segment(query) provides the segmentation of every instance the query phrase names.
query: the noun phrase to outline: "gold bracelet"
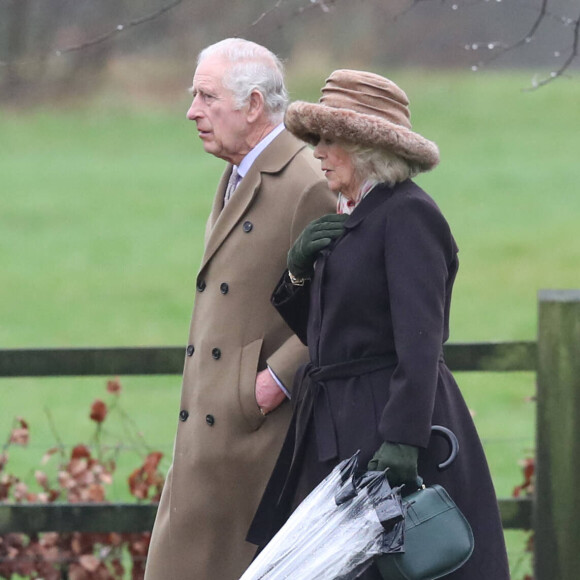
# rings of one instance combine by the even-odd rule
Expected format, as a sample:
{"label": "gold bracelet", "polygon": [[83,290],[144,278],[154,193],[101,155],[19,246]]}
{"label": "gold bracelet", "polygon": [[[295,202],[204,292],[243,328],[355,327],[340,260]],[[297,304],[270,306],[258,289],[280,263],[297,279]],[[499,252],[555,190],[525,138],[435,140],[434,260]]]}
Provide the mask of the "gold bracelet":
{"label": "gold bracelet", "polygon": [[295,277],[288,269],[288,272],[289,278],[293,286],[304,286],[305,282],[305,278],[299,278]]}

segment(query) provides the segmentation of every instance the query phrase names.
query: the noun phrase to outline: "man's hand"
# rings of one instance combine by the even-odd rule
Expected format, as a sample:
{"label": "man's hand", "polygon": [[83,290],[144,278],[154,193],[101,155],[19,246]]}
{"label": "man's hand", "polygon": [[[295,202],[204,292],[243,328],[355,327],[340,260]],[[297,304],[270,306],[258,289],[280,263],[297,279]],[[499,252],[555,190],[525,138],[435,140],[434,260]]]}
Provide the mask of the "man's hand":
{"label": "man's hand", "polygon": [[319,252],[331,243],[332,240],[338,237],[343,233],[344,227],[344,223],[349,216],[348,214],[328,214],[317,219],[308,224],[296,241],[288,253],[287,264],[288,269],[296,278],[310,278],[314,270],[313,266]]}
{"label": "man's hand", "polygon": [[275,380],[268,368],[257,374],[256,380],[255,391],[256,400],[260,409],[265,416],[283,403],[286,398],[287,397]]}

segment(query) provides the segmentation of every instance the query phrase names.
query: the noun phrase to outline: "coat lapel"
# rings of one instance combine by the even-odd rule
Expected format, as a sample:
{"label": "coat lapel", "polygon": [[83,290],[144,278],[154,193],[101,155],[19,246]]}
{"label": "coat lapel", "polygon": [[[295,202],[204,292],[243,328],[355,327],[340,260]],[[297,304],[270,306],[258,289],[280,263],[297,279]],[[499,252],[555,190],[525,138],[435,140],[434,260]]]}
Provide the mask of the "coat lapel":
{"label": "coat lapel", "polygon": [[285,130],[260,154],[240,183],[234,194],[227,205],[223,207],[223,198],[232,169],[231,164],[227,167],[220,181],[214,200],[206,234],[206,242],[201,267],[203,269],[231,232],[249,210],[254,199],[259,192],[263,173],[279,173],[305,145]]}
{"label": "coat lapel", "polygon": [[360,203],[345,223],[345,229],[348,230],[355,228],[368,216],[374,212],[374,210],[384,203],[386,203],[394,193],[395,189],[390,187],[385,184],[378,184]]}
{"label": "coat lapel", "polygon": [[208,225],[208,230],[206,233],[205,243],[207,248],[209,238],[208,237],[215,226],[216,223],[223,208],[223,200],[227,186],[232,170],[232,165],[229,163],[221,177],[214,199]]}
{"label": "coat lapel", "polygon": [[246,212],[258,191],[261,180],[260,173],[250,171],[241,182],[227,205],[223,207],[223,197],[225,190],[223,183],[227,184],[231,170],[231,166],[224,174],[214,200],[210,221],[210,227],[206,237],[206,244],[201,269],[205,266]]}

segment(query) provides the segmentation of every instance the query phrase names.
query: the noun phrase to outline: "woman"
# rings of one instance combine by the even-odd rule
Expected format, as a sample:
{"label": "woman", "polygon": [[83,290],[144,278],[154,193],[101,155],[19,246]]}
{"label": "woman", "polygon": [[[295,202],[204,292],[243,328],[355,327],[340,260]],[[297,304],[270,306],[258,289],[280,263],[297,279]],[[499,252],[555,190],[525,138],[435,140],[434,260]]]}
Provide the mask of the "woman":
{"label": "woman", "polygon": [[[247,539],[263,546],[280,527],[296,505],[341,461],[359,450],[360,468],[385,470],[392,486],[405,484],[410,488],[419,474],[427,486],[438,483],[445,487],[468,519],[474,531],[475,547],[472,557],[462,568],[446,577],[453,580],[508,580],[509,572],[497,502],[481,443],[462,395],[442,356],[444,342],[448,339],[451,292],[458,267],[457,247],[445,218],[433,200],[411,180],[414,175],[431,169],[440,161],[437,146],[411,130],[409,102],[404,92],[388,79],[368,72],[337,70],[326,81],[319,104],[296,102],[289,107],[285,120],[287,128],[298,137],[315,145],[314,156],[319,159],[331,189],[339,194],[339,214],[313,221],[300,236],[288,255],[288,269],[274,294],[272,301],[296,333],[308,345],[311,362],[298,372],[292,396],[294,411],[293,423]],[[447,455],[446,441],[431,435],[431,425],[443,425],[458,436],[460,453],[448,470],[439,473],[437,466]],[[370,579],[382,578],[374,565],[362,577]]]}

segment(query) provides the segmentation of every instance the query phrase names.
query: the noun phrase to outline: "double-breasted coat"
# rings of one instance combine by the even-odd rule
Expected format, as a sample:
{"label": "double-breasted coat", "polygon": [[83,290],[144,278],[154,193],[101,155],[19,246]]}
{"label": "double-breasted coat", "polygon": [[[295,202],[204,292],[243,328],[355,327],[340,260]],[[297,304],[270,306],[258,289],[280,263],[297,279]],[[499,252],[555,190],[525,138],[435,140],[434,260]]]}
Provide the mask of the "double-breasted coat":
{"label": "double-breasted coat", "polygon": [[234,580],[240,577],[255,555],[255,546],[245,541],[246,533],[280,449],[291,412],[287,402],[264,418],[261,414],[255,396],[255,376],[268,365],[287,387],[291,387],[296,368],[307,359],[307,350],[284,322],[270,302],[271,292],[285,268],[287,253],[294,240],[309,222],[323,214],[336,211],[336,198],[329,190],[311,151],[287,131],[283,131],[257,158],[224,209],[222,200],[232,166],[226,169],[218,188],[205,234],[205,249],[196,284],[197,288],[185,360],[180,408],[176,414],[177,429],[173,461],[165,483],[153,531],[146,571],[146,580]]}
{"label": "double-breasted coat", "polygon": [[[324,250],[316,262],[312,283],[296,288],[284,276],[272,299],[293,330],[308,344],[311,362],[299,371],[293,393],[294,421],[248,537],[262,545],[276,530],[296,504],[324,478],[338,462],[360,450],[359,464],[361,471],[384,440],[420,447],[418,469],[426,485],[438,483],[446,488],[469,520],[475,535],[475,551],[465,566],[447,577],[454,580],[508,580],[509,572],[497,502],[484,453],[469,411],[457,385],[443,359],[442,348],[449,335],[449,314],[452,289],[458,266],[458,250],[447,222],[433,200],[410,179],[392,188],[380,184],[365,197],[345,223],[345,233]],[[433,424],[450,428],[459,439],[459,455],[449,469],[440,473],[436,466],[448,456],[447,441],[429,434]],[[381,578],[374,566],[364,578]]]}

